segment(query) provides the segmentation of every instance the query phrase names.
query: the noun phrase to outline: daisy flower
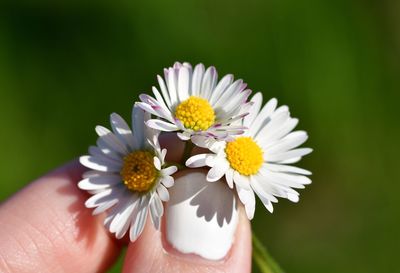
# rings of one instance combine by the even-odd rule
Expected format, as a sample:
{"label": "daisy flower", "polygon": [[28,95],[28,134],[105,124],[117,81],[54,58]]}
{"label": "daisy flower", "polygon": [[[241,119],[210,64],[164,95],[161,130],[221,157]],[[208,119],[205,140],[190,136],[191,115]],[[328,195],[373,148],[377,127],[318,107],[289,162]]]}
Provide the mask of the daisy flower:
{"label": "daisy flower", "polygon": [[252,90],[246,89],[247,85],[241,79],[234,81],[234,77],[230,74],[225,76],[219,81],[216,69],[212,66],[206,69],[203,64],[198,64],[194,68],[188,63],[182,63],[176,62],[174,66],[164,70],[164,80],[161,76],[157,76],[158,81],[161,92],[155,87],[152,88],[154,98],[146,94],[139,95],[141,102],[137,102],[137,106],[161,119],[151,119],[146,123],[149,127],[163,131],[178,131],[178,136],[183,140],[188,140],[194,135],[201,135],[218,139],[224,139],[231,135],[238,135],[243,133],[243,126],[231,126],[233,122],[241,119],[246,115],[251,104],[246,102]]}
{"label": "daisy flower", "polygon": [[145,122],[150,116],[141,109],[134,106],[132,113],[132,131],[124,120],[116,113],[111,114],[110,118],[112,131],[102,126],[97,126],[96,131],[99,136],[96,146],[89,147],[89,155],[81,156],[80,160],[81,164],[91,169],[83,174],[83,179],[78,184],[79,188],[87,191],[93,195],[84,204],[89,208],[94,208],[93,215],[107,211],[108,215],[105,219],[104,224],[111,233],[115,233],[116,238],[122,238],[129,231],[130,240],[135,241],[143,230],[149,212],[154,226],[159,230],[161,217],[163,213],[163,201],[169,201],[169,193],[167,189],[174,184],[174,179],[170,176],[178,170],[175,166],[165,167],[166,149],[161,150],[158,140],[158,131],[145,127]]}
{"label": "daisy flower", "polygon": [[207,181],[212,182],[217,181],[224,176],[230,188],[235,185],[239,198],[244,205],[249,219],[253,219],[255,208],[255,194],[259,197],[266,208],[273,213],[273,203],[279,202],[276,197],[286,198],[293,202],[298,202],[299,194],[295,189],[301,189],[312,181],[305,175],[311,175],[309,171],[289,165],[297,162],[305,155],[313,150],[309,148],[297,148],[307,140],[308,136],[305,131],[292,131],[298,123],[297,119],[291,117],[287,106],[277,107],[277,99],[271,99],[261,110],[262,100],[262,93],[258,93],[250,100],[254,103],[248,115],[242,120],[242,125],[249,128],[242,136],[237,136],[231,141],[220,141],[199,136],[192,139],[197,145],[209,149],[212,153],[195,155],[188,159],[186,163],[187,167],[198,167],[207,166],[211,167],[207,175]]}

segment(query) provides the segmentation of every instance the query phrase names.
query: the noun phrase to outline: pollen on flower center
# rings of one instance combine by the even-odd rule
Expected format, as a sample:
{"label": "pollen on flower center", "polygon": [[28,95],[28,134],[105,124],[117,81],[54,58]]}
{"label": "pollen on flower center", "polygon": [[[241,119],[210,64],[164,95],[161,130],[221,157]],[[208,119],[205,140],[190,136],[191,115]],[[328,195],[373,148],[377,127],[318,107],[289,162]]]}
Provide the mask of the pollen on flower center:
{"label": "pollen on flower center", "polygon": [[202,130],[206,130],[214,123],[215,119],[215,115],[214,111],[212,107],[207,100],[199,97],[194,96],[190,96],[188,99],[180,103],[177,107],[175,111],[175,116],[184,124],[185,128],[192,129],[196,131]]}
{"label": "pollen on flower center", "polygon": [[124,157],[123,162],[124,160],[123,166],[120,173],[122,178],[123,182],[129,190],[139,192],[146,192],[150,190],[153,186],[157,178],[158,172],[154,165],[153,156],[150,152],[138,150],[131,153]]}
{"label": "pollen on flower center", "polygon": [[260,168],[263,162],[263,153],[261,149],[255,141],[250,137],[238,137],[233,141],[227,143],[225,150],[226,155],[231,167],[243,175],[249,175],[256,174]]}

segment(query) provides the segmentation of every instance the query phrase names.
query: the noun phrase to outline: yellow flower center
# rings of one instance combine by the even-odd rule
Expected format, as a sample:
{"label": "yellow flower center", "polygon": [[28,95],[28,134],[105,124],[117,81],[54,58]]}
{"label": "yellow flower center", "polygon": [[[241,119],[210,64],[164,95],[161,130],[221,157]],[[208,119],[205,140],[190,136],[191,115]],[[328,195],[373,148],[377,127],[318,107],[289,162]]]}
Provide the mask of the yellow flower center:
{"label": "yellow flower center", "polygon": [[238,137],[233,141],[227,143],[225,150],[226,155],[231,167],[243,175],[252,175],[257,173],[261,166],[263,162],[263,153],[261,149],[255,141],[250,137]]}
{"label": "yellow flower center", "polygon": [[183,124],[186,128],[191,129],[197,131],[202,130],[206,130],[214,123],[215,119],[215,114],[213,109],[207,100],[199,97],[194,96],[190,96],[189,98],[182,102],[178,105],[175,111],[175,115]]}
{"label": "yellow flower center", "polygon": [[150,152],[146,151],[142,151],[138,150],[131,153],[123,158],[124,163],[120,173],[124,183],[129,190],[139,192],[146,192],[150,190],[154,184],[158,175],[158,172],[154,165],[153,156]]}

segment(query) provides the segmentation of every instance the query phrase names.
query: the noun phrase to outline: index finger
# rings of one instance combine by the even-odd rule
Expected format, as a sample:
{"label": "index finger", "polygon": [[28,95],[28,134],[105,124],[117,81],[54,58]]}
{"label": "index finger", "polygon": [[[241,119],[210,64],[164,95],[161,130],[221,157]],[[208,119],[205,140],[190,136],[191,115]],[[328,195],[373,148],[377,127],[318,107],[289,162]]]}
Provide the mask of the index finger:
{"label": "index finger", "polygon": [[103,227],[101,217],[93,217],[90,210],[85,208],[84,203],[88,196],[76,186],[84,169],[76,160],[33,182],[13,196],[0,206],[0,272],[79,272],[86,273],[103,271],[111,265],[118,255],[121,247],[117,243],[107,232]]}

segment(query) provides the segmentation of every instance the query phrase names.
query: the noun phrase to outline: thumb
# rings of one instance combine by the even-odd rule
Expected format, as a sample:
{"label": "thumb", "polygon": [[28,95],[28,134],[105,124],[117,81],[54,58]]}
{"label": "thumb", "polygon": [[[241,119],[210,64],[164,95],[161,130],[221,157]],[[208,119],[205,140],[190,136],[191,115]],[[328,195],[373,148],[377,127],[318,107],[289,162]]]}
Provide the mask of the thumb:
{"label": "thumb", "polygon": [[127,273],[132,272],[208,272],[238,272],[245,273],[251,271],[251,231],[249,222],[237,197],[224,181],[219,181],[212,183],[206,181],[206,171],[201,169],[182,171],[176,175],[175,184],[170,190],[170,201],[165,204],[165,218],[161,231],[155,230],[149,220],[144,231],[137,241],[128,246],[123,272]]}

